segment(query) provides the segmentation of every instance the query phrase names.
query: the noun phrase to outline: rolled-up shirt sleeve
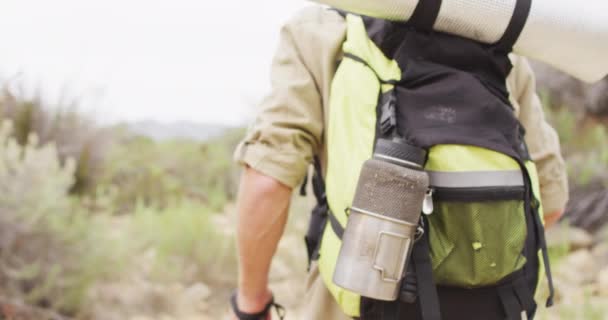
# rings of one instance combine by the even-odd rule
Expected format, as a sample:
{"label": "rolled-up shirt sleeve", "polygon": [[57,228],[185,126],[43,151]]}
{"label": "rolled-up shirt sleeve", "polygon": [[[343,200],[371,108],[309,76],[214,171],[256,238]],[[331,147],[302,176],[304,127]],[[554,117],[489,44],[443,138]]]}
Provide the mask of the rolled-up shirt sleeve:
{"label": "rolled-up shirt sleeve", "polygon": [[514,68],[509,83],[513,99],[517,102],[516,109],[520,121],[526,130],[526,141],[532,158],[537,165],[540,183],[541,197],[545,214],[549,214],[564,209],[568,200],[568,185],[567,172],[563,158],[561,154],[559,138],[556,132],[546,120],[540,99],[537,93],[534,73],[526,59],[519,57],[513,57]]}
{"label": "rolled-up shirt sleeve", "polygon": [[245,137],[236,149],[234,157],[236,162],[243,165],[247,165],[264,174],[271,177],[292,188],[301,183],[314,154],[321,144],[323,125],[322,97],[317,84],[304,55],[300,47],[303,41],[311,41],[297,34],[303,27],[301,21],[292,19],[281,30],[279,44],[271,68],[271,91],[258,106],[255,120]]}

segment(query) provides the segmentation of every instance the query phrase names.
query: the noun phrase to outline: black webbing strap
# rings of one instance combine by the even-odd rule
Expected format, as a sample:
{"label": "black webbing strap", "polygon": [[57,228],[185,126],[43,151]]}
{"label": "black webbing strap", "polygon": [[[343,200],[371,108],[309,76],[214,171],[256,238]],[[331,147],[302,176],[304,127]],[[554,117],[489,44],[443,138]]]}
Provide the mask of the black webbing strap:
{"label": "black webbing strap", "polygon": [[308,179],[309,181],[308,172],[304,177],[302,184],[300,186],[299,195],[303,197],[306,197],[307,195]]}
{"label": "black webbing strap", "polygon": [[426,31],[432,31],[434,25],[438,17],[442,2],[442,0],[420,0],[407,24],[419,29]]}
{"label": "black webbing strap", "polygon": [[391,302],[387,301],[383,301],[381,302],[382,314],[382,319],[385,320],[396,320],[403,319],[402,315],[399,312],[399,306],[400,302],[399,300]]}
{"label": "black webbing strap", "polygon": [[[316,198],[318,203],[315,210],[319,210],[324,212],[324,220],[322,226],[319,233],[319,243],[322,236],[322,232],[325,226],[326,220],[329,220],[332,229],[338,238],[342,239],[344,232],[344,228],[334,215],[329,208],[326,196],[325,189],[325,185],[321,169],[320,160],[317,156],[314,159],[315,174],[312,179],[313,189]],[[313,219],[315,212],[313,209]],[[318,245],[316,250],[318,253]]]}
{"label": "black webbing strap", "polygon": [[[537,246],[535,250],[535,255],[540,248],[542,256],[545,274],[548,283],[549,295],[546,302],[546,307],[550,307],[553,306],[555,293],[547,246],[546,242],[544,226],[543,225],[539,214],[540,202],[536,197],[532,189],[531,179],[529,173],[527,173],[527,180],[526,201],[531,209],[532,223],[535,230],[535,238]],[[528,172],[524,163],[520,161],[520,165],[526,173]]]}
{"label": "black webbing strap", "polygon": [[311,263],[319,259],[319,253],[321,241],[322,236],[326,226],[328,218],[328,207],[326,202],[324,203],[319,203],[313,208],[310,219],[308,229],[304,238],[308,256],[308,269],[310,269]]}
{"label": "black webbing strap", "polygon": [[318,203],[326,202],[325,185],[320,160],[318,156],[315,156],[313,160],[314,170],[314,174],[312,180],[313,191],[316,199]]}
{"label": "black webbing strap", "polygon": [[523,274],[521,274],[512,281],[506,284],[501,286],[497,289],[499,297],[505,313],[505,320],[520,320],[522,312],[528,313],[533,311],[536,307],[533,295]]}
{"label": "black webbing strap", "polygon": [[535,198],[532,206],[533,210],[534,222],[537,229],[537,240],[540,245],[541,253],[542,251],[544,269],[548,284],[549,290],[549,295],[546,302],[546,307],[551,307],[554,303],[554,297],[555,293],[552,275],[548,253],[545,235],[545,231],[538,212],[539,202]]}
{"label": "black webbing strap", "polygon": [[[417,280],[418,296],[419,305],[422,317],[423,320],[441,320],[439,299],[438,297],[437,288],[433,279],[433,271],[430,256],[430,243],[428,233],[428,222],[424,220],[425,231],[421,238],[416,242],[413,248],[412,257]],[[423,219],[427,220],[424,216]]]}
{"label": "black webbing strap", "polygon": [[513,287],[518,300],[526,312],[530,312],[536,309],[536,304],[533,293],[530,289],[527,282],[525,277],[521,277],[517,278],[513,284]]}
{"label": "black webbing strap", "polygon": [[334,231],[335,235],[340,239],[342,239],[344,232],[344,228],[341,224],[337,219],[331,210],[329,210],[328,213],[329,221],[333,231]]}
{"label": "black webbing strap", "polygon": [[417,280],[413,263],[409,263],[406,270],[406,274],[403,280],[402,280],[399,297],[400,301],[412,304],[416,302],[417,298]]}
{"label": "black webbing strap", "polygon": [[321,240],[328,218],[329,209],[325,192],[325,186],[319,158],[315,156],[314,159],[314,174],[312,180],[313,193],[317,201],[316,205],[312,211],[307,232],[305,236],[305,240],[308,256],[308,268],[310,268],[311,262],[317,260],[319,257],[319,253]]}
{"label": "black webbing strap", "polygon": [[498,50],[507,53],[512,51],[512,49],[519,37],[524,28],[530,13],[532,2],[532,0],[517,0],[513,15],[507,28],[501,39],[497,42],[497,46],[496,46]]}
{"label": "black webbing strap", "polygon": [[518,300],[514,293],[513,293],[511,288],[503,287],[498,289],[498,293],[506,316],[504,320],[521,320],[521,313],[522,309]]}

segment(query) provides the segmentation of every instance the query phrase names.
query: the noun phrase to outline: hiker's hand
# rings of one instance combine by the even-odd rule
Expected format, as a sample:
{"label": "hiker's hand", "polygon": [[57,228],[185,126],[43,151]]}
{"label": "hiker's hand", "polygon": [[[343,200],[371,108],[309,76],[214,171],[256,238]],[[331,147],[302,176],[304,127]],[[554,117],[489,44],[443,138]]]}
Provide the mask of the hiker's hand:
{"label": "hiker's hand", "polygon": [[[252,294],[250,295],[244,294],[242,290],[238,290],[237,297],[237,302],[238,308],[241,312],[253,314],[257,313],[263,310],[266,306],[272,299],[272,294],[270,290],[266,290],[263,292],[256,294]],[[231,318],[233,320],[239,320],[234,313]],[[270,311],[266,319],[267,320],[271,320]]]}
{"label": "hiker's hand", "polygon": [[559,211],[555,211],[544,216],[545,223],[545,227],[546,229],[551,227],[552,226],[557,223],[563,214],[564,212],[564,210],[557,210]]}

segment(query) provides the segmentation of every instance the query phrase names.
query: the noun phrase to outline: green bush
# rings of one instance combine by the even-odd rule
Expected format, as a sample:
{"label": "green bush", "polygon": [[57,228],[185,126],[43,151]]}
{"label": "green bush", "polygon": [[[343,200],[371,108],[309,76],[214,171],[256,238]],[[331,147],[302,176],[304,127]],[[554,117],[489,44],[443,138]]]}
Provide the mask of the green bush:
{"label": "green bush", "polygon": [[74,313],[82,304],[88,287],[98,278],[106,273],[102,266],[113,256],[103,249],[91,250],[101,241],[92,220],[85,214],[81,213],[76,202],[68,194],[74,183],[75,162],[67,157],[62,165],[55,144],[40,145],[36,136],[31,134],[22,147],[15,138],[11,138],[12,125],[5,121],[0,130],[0,228],[0,287],[3,293],[9,296],[29,303],[51,308],[67,313]]}
{"label": "green bush", "polygon": [[551,105],[550,99],[546,98],[544,100],[545,112],[547,119],[555,129],[564,148],[564,150],[576,144],[576,141],[572,141],[577,137],[577,131],[578,114],[576,114],[566,107],[557,107]]}
{"label": "green bush", "polygon": [[556,130],[560,139],[563,154],[567,162],[569,177],[571,177],[573,185],[586,185],[594,181],[600,181],[608,183],[608,145],[608,129],[604,124],[591,122],[582,127],[581,123],[580,116],[576,113],[564,107],[560,107],[550,106],[550,101],[545,98],[545,113],[548,120]]}
{"label": "green bush", "polygon": [[170,204],[164,209],[160,210],[139,205],[135,211],[128,234],[131,234],[130,239],[136,239],[139,253],[151,250],[154,254],[154,274],[159,280],[188,282],[202,279],[206,281],[218,280],[214,275],[220,272],[230,275],[235,273],[234,241],[219,230],[213,222],[208,208],[196,202],[185,200]]}
{"label": "green bush", "polygon": [[[100,282],[122,281],[146,259],[145,254],[154,253],[154,280],[215,283],[234,280],[236,261],[233,239],[217,229],[216,214],[236,195],[238,172],[231,159],[234,149],[244,130],[237,129],[204,143],[189,140],[157,141],[132,135],[125,127],[98,128],[74,108],[75,102],[51,107],[38,97],[26,98],[5,88],[0,94],[0,119],[6,122],[0,131],[0,268],[0,295],[28,304],[56,310],[62,314],[78,317],[87,313],[95,302],[91,298]],[[216,274],[227,275],[223,279]]]}
{"label": "green bush", "polygon": [[58,155],[63,164],[68,158],[74,159],[76,167],[74,172],[75,178],[71,191],[80,194],[93,190],[103,164],[105,153],[112,140],[112,136],[108,130],[100,129],[87,117],[78,111],[78,101],[61,101],[56,106],[44,101],[40,93],[32,97],[28,97],[23,94],[16,94],[6,85],[0,92],[0,119],[12,120],[14,128],[12,134],[20,145],[24,145],[32,134],[36,135],[43,144],[53,142],[56,146]]}
{"label": "green bush", "polygon": [[231,159],[233,150],[243,133],[240,129],[230,131],[224,135],[204,143],[188,140],[178,140],[158,142],[129,133],[127,128],[119,126],[101,129],[90,119],[77,110],[78,101],[69,101],[51,105],[38,94],[30,98],[23,94],[16,94],[8,87],[4,87],[0,93],[0,119],[10,119],[14,125],[12,135],[20,145],[24,145],[31,134],[35,134],[42,144],[53,143],[62,164],[70,158],[75,160],[74,180],[70,192],[84,197],[82,203],[91,211],[131,213],[138,200],[151,207],[163,208],[170,202],[184,197],[204,203],[216,211],[220,211],[228,200],[232,200],[236,192],[236,171]]}
{"label": "green bush", "polygon": [[224,205],[236,195],[238,173],[232,161],[232,153],[243,130],[234,130],[223,136],[204,143],[188,140],[176,140],[157,142],[145,137],[135,137],[127,135],[109,152],[108,159],[103,170],[104,174],[98,185],[98,190],[94,197],[86,199],[91,208],[111,208],[118,213],[131,213],[139,202],[147,207],[162,209],[167,207],[172,202],[181,199],[185,199],[204,204],[213,211],[221,211]]}

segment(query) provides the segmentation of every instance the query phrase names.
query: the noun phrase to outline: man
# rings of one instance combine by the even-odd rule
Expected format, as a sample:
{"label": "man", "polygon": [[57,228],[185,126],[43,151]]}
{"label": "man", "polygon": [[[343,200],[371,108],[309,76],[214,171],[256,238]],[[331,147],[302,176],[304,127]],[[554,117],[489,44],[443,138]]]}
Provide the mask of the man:
{"label": "man", "polygon": [[[327,119],[330,88],[337,65],[342,56],[341,46],[345,39],[345,19],[337,12],[318,7],[311,7],[300,12],[283,27],[279,46],[272,67],[272,91],[261,104],[255,123],[235,153],[236,161],[245,167],[240,186],[237,209],[239,219],[237,233],[239,264],[239,277],[236,304],[241,313],[255,314],[267,307],[272,298],[272,293],[268,287],[268,275],[271,262],[284,229],[292,190],[302,182],[314,155],[319,155],[323,171],[326,163],[325,126]],[[533,74],[527,62],[523,58],[513,57],[514,67],[508,80],[508,85],[516,115],[527,131],[526,140],[532,157],[539,167],[543,206],[548,214],[544,217],[548,226],[559,219],[567,200],[567,181],[556,132],[545,122],[540,101],[536,94]],[[335,320],[348,319],[335,302],[319,277],[317,268],[313,264],[307,284],[306,311],[305,319],[328,319]]]}

